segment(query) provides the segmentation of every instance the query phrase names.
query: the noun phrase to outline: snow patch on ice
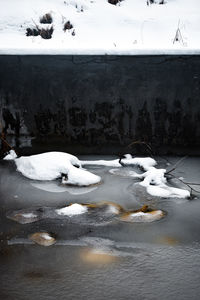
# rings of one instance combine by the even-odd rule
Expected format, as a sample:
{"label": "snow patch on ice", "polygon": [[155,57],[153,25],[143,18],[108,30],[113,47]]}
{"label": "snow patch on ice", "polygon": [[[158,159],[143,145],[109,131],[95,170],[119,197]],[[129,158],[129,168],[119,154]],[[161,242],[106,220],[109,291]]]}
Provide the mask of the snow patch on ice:
{"label": "snow patch on ice", "polygon": [[51,240],[52,238],[49,234],[45,233],[41,233],[41,237],[47,240]]}
{"label": "snow patch on ice", "polygon": [[121,163],[118,161],[120,161],[119,159],[109,160],[101,160],[81,161],[81,165],[100,165],[110,167],[122,167],[122,165],[130,166],[132,165],[139,166],[145,170],[147,170],[151,167],[156,165],[157,164],[155,160],[149,157],[139,158],[135,157],[133,158],[131,154],[125,154],[124,157],[126,157],[121,159]]}
{"label": "snow patch on ice", "polygon": [[164,213],[160,210],[154,210],[156,211],[149,212],[143,213],[145,212],[139,212],[133,213],[124,217],[122,216],[121,220],[124,221],[129,222],[151,222],[159,220],[164,216]]}
{"label": "snow patch on ice", "polygon": [[141,179],[141,182],[139,184],[145,187],[148,193],[152,195],[152,196],[178,198],[188,198],[190,197],[190,193],[188,190],[177,188],[172,187],[167,185],[167,180],[165,176],[166,170],[167,169],[159,169],[154,167],[155,164],[156,166],[156,161],[154,159],[148,158],[132,158],[128,157],[130,158],[128,159],[123,160],[124,165],[137,165],[146,171],[144,173],[140,174],[134,171],[130,171],[130,170],[122,172],[123,171],[118,169],[114,169],[108,170],[111,174],[131,177],[137,179]]}
{"label": "snow patch on ice", "polygon": [[70,217],[75,215],[79,215],[87,212],[88,210],[87,206],[84,206],[80,204],[74,203],[76,204],[72,204],[66,207],[59,209],[56,210],[56,213],[60,215],[66,215]]}
{"label": "snow patch on ice", "polygon": [[119,159],[114,159],[116,160],[91,160],[87,161],[81,160],[81,164],[82,166],[91,165],[103,166],[110,167],[119,167],[123,166],[119,163]]}
{"label": "snow patch on ice", "polygon": [[23,216],[21,217],[28,218],[35,218],[38,216],[32,213],[25,213],[21,215]]}
{"label": "snow patch on ice", "polygon": [[[84,187],[97,184],[101,182],[101,177],[94,174],[82,168],[83,165],[98,165],[121,168],[124,166],[136,166],[145,171],[141,174],[134,171],[125,172],[125,176],[127,176],[138,179],[141,179],[140,185],[144,186],[149,194],[153,196],[165,197],[190,198],[190,191],[173,187],[167,185],[167,180],[165,176],[166,170],[155,168],[156,164],[157,164],[155,160],[149,157],[140,158],[131,156],[130,154],[126,154],[123,159],[105,160],[81,161],[76,157],[70,154],[62,152],[51,152],[25,157],[16,158],[15,152],[12,149],[9,154],[3,159],[14,159],[17,167],[17,170],[30,179],[46,181],[44,180],[53,180],[62,177],[62,184],[80,186]],[[110,173],[118,175],[124,174],[116,169],[111,169]]]}
{"label": "snow patch on ice", "polygon": [[101,180],[102,179],[98,176],[86,170],[84,170],[80,168],[70,167],[67,174],[67,179],[62,178],[62,183],[64,184],[68,184],[82,186],[86,186],[99,183]]}
{"label": "snow patch on ice", "polygon": [[182,198],[189,198],[191,193],[187,190],[171,187],[167,185],[167,180],[165,176],[166,170],[164,169],[157,169],[153,167],[152,166],[149,170],[142,174],[140,174],[135,177],[139,178],[143,178],[143,181],[139,184],[141,185],[145,187],[146,187],[148,193],[152,195],[153,196],[165,197]]}
{"label": "snow patch on ice", "polygon": [[153,196],[157,196],[165,198],[189,198],[190,196],[190,192],[187,190],[182,189],[178,188],[176,188],[165,185],[155,186],[151,185],[147,187],[147,192]]}
{"label": "snow patch on ice", "polygon": [[167,180],[165,176],[166,169],[161,169],[155,168],[157,162],[153,159],[149,157],[139,158],[135,157],[133,158],[130,154],[126,154],[122,160],[121,158],[121,164],[119,163],[119,159],[111,160],[107,160],[85,161],[81,161],[81,165],[100,165],[120,168],[123,166],[138,166],[146,172],[140,174],[134,171],[128,170],[121,171],[124,169],[112,169],[108,171],[112,174],[124,176],[126,177],[130,177],[143,180],[139,184],[145,187],[148,193],[153,196],[166,197],[189,198],[191,193],[187,190],[171,187],[167,185]]}

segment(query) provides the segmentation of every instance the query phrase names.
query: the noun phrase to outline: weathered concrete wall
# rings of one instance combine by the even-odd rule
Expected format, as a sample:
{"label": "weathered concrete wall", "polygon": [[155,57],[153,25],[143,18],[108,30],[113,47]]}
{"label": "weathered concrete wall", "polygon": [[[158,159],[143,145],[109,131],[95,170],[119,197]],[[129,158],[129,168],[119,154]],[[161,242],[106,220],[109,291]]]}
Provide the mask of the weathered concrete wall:
{"label": "weathered concrete wall", "polygon": [[62,150],[77,153],[107,153],[128,152],[126,146],[132,142],[138,140],[150,143],[155,153],[173,153],[180,154],[191,153],[200,154],[200,56],[194,56],[0,56],[0,97],[1,119],[8,141],[23,151],[36,152],[51,150]]}

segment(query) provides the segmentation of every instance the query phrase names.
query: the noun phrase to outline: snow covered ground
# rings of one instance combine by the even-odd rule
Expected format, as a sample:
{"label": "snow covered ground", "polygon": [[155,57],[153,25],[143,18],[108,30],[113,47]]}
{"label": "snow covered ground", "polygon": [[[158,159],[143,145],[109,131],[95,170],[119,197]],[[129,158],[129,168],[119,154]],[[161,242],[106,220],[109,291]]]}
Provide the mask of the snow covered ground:
{"label": "snow covered ground", "polygon": [[[165,4],[159,4],[160,0],[155,0],[156,3],[147,5],[148,0],[124,0],[115,5],[108,3],[108,0],[0,0],[0,54],[177,54],[200,54],[200,0],[164,0]],[[27,28],[35,28],[40,30],[53,26],[53,33],[51,39],[44,39],[40,36],[26,36],[26,32]],[[53,20],[52,24],[40,24],[40,17],[49,12]],[[74,28],[63,31],[64,25],[68,20]],[[177,41],[174,40],[177,33]]]}

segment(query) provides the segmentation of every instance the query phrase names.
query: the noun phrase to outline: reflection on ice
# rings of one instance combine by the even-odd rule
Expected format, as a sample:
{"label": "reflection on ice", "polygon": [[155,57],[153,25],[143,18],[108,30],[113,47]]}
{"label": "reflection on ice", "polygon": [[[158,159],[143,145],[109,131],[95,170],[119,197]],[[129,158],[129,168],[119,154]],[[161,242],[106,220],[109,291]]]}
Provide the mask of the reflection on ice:
{"label": "reflection on ice", "polygon": [[110,169],[109,172],[110,173],[114,175],[116,175],[129,178],[129,177],[133,177],[133,178],[137,175],[139,174],[129,168],[119,168],[117,169]]}
{"label": "reflection on ice", "polygon": [[97,186],[89,187],[76,187],[64,185],[61,185],[56,182],[31,182],[31,185],[38,189],[49,192],[56,193],[60,193],[67,192],[73,195],[80,195],[89,193],[97,189],[98,188]]}
{"label": "reflection on ice", "polygon": [[82,262],[98,265],[106,265],[115,262],[119,259],[119,253],[116,253],[116,251],[112,251],[111,249],[107,248],[91,248],[93,249],[88,248],[84,248],[80,250],[80,257]]}
{"label": "reflection on ice", "polygon": [[79,239],[86,244],[86,245],[95,247],[98,248],[96,247],[101,247],[101,246],[105,248],[106,247],[114,246],[115,242],[113,240],[97,237],[83,237]]}
{"label": "reflection on ice", "polygon": [[41,190],[54,193],[60,193],[68,191],[66,190],[68,189],[63,186],[61,186],[57,184],[54,182],[31,182],[30,184],[34,187]]}
{"label": "reflection on ice", "polygon": [[95,191],[98,187],[99,186],[87,187],[76,187],[68,186],[70,187],[66,187],[66,191],[71,194],[74,195],[81,195],[89,193]]}
{"label": "reflection on ice", "polygon": [[[97,237],[83,237],[78,239],[70,240],[55,240],[55,238],[48,233],[42,232],[38,232],[29,236],[29,238],[13,238],[8,241],[8,245],[19,245],[26,244],[31,245],[35,243],[44,246],[48,246],[53,245],[56,241],[56,246],[71,246],[80,247],[80,255],[81,261],[88,263],[102,264],[106,264],[111,263],[117,261],[121,257],[126,257],[142,255],[149,255],[149,251],[147,249],[147,245],[143,243],[131,243],[117,242],[113,240]],[[149,244],[148,248],[150,248]]]}
{"label": "reflection on ice", "polygon": [[181,242],[178,239],[172,236],[160,236],[162,237],[156,238],[155,242],[159,244],[167,245],[171,246],[175,246],[179,244]]}

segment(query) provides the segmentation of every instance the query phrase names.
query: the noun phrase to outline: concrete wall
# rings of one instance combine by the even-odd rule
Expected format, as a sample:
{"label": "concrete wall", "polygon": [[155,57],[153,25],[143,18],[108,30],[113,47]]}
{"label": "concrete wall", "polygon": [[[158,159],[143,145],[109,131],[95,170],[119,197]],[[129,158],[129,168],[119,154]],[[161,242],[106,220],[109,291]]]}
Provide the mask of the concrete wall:
{"label": "concrete wall", "polygon": [[150,143],[154,152],[160,154],[166,153],[183,154],[200,154],[200,56],[194,56],[0,56],[0,97],[1,121],[8,141],[23,153],[33,153],[51,150],[62,150],[77,153],[100,153],[139,152],[145,151],[145,145],[126,147],[134,141],[143,141]]}

